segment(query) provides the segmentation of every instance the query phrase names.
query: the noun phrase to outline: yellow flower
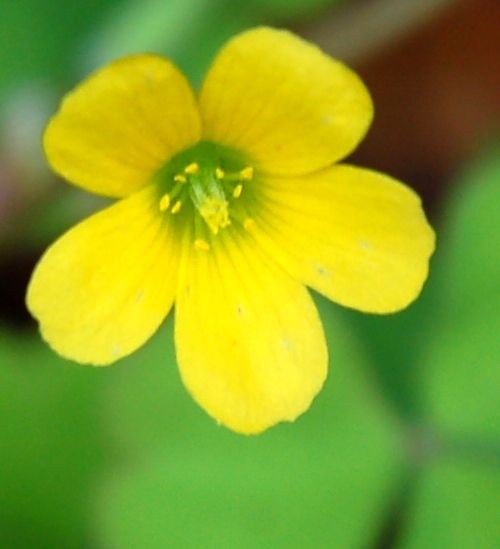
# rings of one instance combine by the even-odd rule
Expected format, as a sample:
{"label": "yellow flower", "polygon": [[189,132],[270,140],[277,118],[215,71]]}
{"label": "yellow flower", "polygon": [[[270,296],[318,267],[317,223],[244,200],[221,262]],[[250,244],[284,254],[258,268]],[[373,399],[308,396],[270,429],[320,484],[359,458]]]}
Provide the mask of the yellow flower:
{"label": "yellow flower", "polygon": [[36,267],[28,289],[27,302],[31,313],[39,320],[42,336],[59,354],[82,363],[105,366],[133,352],[152,336],[175,303],[175,342],[181,377],[193,397],[210,415],[236,432],[257,433],[280,421],[291,421],[307,409],[325,380],[328,360],[323,330],[307,286],[348,307],[374,313],[393,313],[416,299],[427,276],[429,259],[434,247],[434,235],[425,218],[419,198],[412,190],[384,174],[336,162],[351,152],[367,131],[372,118],[372,103],[365,86],[350,69],[289,32],[257,27],[233,38],[218,54],[196,98],[182,74],[166,59],[149,54],[126,57],[103,68],[67,95],[45,131],[44,145],[49,164],[67,180],[91,192],[118,198],[117,202],[71,229],[48,249]]}

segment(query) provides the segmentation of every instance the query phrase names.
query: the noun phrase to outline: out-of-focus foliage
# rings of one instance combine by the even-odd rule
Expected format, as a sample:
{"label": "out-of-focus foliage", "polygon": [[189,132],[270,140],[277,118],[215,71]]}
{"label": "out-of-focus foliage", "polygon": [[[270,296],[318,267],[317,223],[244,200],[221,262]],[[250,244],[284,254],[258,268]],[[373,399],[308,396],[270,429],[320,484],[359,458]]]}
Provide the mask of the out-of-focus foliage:
{"label": "out-of-focus foliage", "polygon": [[488,157],[474,165],[458,183],[456,192],[447,206],[445,224],[441,239],[442,259],[434,274],[440,297],[435,306],[435,323],[428,337],[420,368],[423,385],[421,391],[422,406],[434,417],[437,426],[451,435],[476,439],[480,442],[495,441],[499,444],[500,416],[500,318],[499,295],[500,273],[500,247],[493,244],[500,232],[500,217],[497,212],[500,201],[500,147],[495,147]]}
{"label": "out-of-focus foliage", "polygon": [[92,491],[92,485],[107,459],[101,409],[102,405],[101,390],[107,374],[96,377],[91,370],[69,364],[59,358],[34,335],[20,337],[0,325],[0,384],[2,396],[0,400],[1,435],[0,442],[0,547],[12,549],[32,547],[87,547],[90,540],[88,501]]}
{"label": "out-of-focus foliage", "polygon": [[498,494],[500,490],[500,472],[498,463],[476,463],[456,456],[439,458],[432,462],[420,479],[408,512],[408,524],[402,538],[401,549],[449,548],[474,549],[495,547],[500,537],[498,502]]}
{"label": "out-of-focus foliage", "polygon": [[404,547],[459,547],[463,548],[494,547],[500,538],[500,515],[498,503],[500,487],[500,358],[498,285],[500,278],[500,249],[492,243],[492,236],[500,233],[500,220],[494,205],[500,202],[500,149],[496,145],[489,153],[477,161],[459,181],[445,211],[440,243],[442,249],[436,265],[433,284],[440,296],[426,306],[434,315],[417,366],[418,382],[415,388],[420,399],[423,420],[431,437],[431,459],[428,468],[423,470],[417,486],[416,499],[412,504]]}
{"label": "out-of-focus foliage", "polygon": [[117,4],[119,0],[110,0],[79,2],[68,2],[64,0],[52,0],[48,2],[33,0],[6,0],[2,2],[0,13],[0,98],[7,87],[12,91],[12,85],[24,84],[32,79],[43,81],[48,84],[55,81],[66,82],[71,74],[75,48],[109,6]]}

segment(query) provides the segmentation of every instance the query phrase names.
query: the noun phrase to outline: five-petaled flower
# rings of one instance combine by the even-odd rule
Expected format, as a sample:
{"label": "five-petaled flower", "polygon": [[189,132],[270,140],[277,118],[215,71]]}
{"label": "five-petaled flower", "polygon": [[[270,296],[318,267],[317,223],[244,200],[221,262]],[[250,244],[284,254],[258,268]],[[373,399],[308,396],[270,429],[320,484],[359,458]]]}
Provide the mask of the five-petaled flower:
{"label": "five-petaled flower", "polygon": [[416,193],[387,175],[336,162],[350,153],[368,130],[373,112],[370,96],[360,79],[350,69],[289,32],[258,27],[236,36],[219,52],[196,98],[182,74],[165,58],[150,54],[134,55],[117,61],[100,70],[67,95],[45,131],[44,146],[49,163],[65,179],[89,191],[120,200],[71,229],[48,249],[34,271],[27,293],[28,308],[39,321],[43,337],[59,354],[82,363],[105,366],[133,352],[152,336],[175,303],[175,344],[181,376],[192,396],[213,417],[236,432],[257,433],[280,421],[293,420],[307,409],[325,380],[328,360],[323,330],[307,286],[343,305],[366,312],[389,313],[405,307],[417,297],[426,278],[435,240]]}

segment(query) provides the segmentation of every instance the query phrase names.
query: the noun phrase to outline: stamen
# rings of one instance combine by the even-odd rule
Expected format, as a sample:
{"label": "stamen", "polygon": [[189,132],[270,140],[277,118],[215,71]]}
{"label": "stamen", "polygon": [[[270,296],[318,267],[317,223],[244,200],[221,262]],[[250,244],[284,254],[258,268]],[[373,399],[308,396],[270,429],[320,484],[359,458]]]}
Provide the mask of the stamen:
{"label": "stamen", "polygon": [[184,172],[187,174],[192,175],[197,174],[199,171],[199,165],[197,162],[193,162],[184,168]]}
{"label": "stamen", "polygon": [[257,225],[253,218],[248,217],[244,220],[243,225],[244,229],[249,232],[255,229]]}
{"label": "stamen", "polygon": [[206,241],[203,239],[196,239],[194,242],[194,246],[196,250],[203,251],[208,251],[210,250],[210,246],[207,241]]}
{"label": "stamen", "polygon": [[240,178],[245,181],[248,181],[252,179],[254,174],[254,168],[251,166],[247,166],[240,171]]}
{"label": "stamen", "polygon": [[241,196],[243,188],[243,186],[242,184],[238,184],[233,190],[233,197],[237,199],[238,198]]}
{"label": "stamen", "polygon": [[171,213],[174,214],[178,213],[180,210],[182,206],[182,202],[179,200],[177,200],[177,201],[173,206],[171,210]]}
{"label": "stamen", "polygon": [[160,198],[159,207],[160,211],[165,211],[169,208],[171,200],[170,197],[171,196],[167,193],[168,194],[163,195],[161,199]]}
{"label": "stamen", "polygon": [[223,169],[219,167],[218,166],[215,170],[215,172],[216,178],[220,180],[224,178],[225,173]]}
{"label": "stamen", "polygon": [[187,181],[187,177],[183,174],[176,174],[173,179],[174,179],[175,182],[180,183],[186,183]]}

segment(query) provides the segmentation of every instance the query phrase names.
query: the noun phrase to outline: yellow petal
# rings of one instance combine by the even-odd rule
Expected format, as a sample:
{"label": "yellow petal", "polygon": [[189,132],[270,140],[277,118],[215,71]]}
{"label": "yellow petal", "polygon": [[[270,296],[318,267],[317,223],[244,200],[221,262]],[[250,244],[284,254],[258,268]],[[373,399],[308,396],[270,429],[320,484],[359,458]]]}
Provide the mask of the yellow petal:
{"label": "yellow petal", "polygon": [[259,163],[262,170],[275,174],[304,174],[326,166],[350,153],[362,138],[370,125],[373,109],[369,94],[362,82],[352,71],[311,44],[286,31],[280,31],[268,28],[257,28],[236,36],[219,53],[203,84],[200,99],[205,138],[242,150]]}
{"label": "yellow petal", "polygon": [[88,190],[103,195],[120,197],[125,196],[145,185],[152,174],[174,154],[195,143],[200,137],[200,124],[199,115],[192,91],[184,76],[167,60],[150,54],[144,54],[124,58],[114,62],[93,74],[65,97],[57,114],[51,119],[44,136],[44,146],[48,160],[54,170],[71,182]]}
{"label": "yellow petal", "polygon": [[210,251],[191,250],[183,261],[180,274],[180,287],[176,309],[175,337],[178,361],[183,381],[197,402],[217,421],[238,432],[249,434],[259,432],[281,421],[292,421],[307,409],[326,378],[327,354],[322,328],[314,305],[306,289],[289,277],[250,242],[245,242],[235,236],[233,229],[226,229],[217,238]]}
{"label": "yellow petal", "polygon": [[261,198],[262,207],[257,221],[255,235],[274,257],[279,258],[285,268],[297,278],[334,301],[365,312],[388,313],[402,309],[417,297],[427,277],[429,258],[434,249],[434,234],[425,217],[419,197],[405,185],[385,175],[368,170],[345,165],[340,165],[308,177],[284,179],[270,179],[263,184]]}
{"label": "yellow petal", "polygon": [[28,289],[27,300],[28,308],[39,322],[43,338],[61,355],[79,362],[100,365],[108,364],[136,350],[154,333],[167,314],[172,305],[177,282],[178,256],[177,236],[159,213],[156,194],[149,187],[98,213],[71,229],[48,249],[36,267]]}

